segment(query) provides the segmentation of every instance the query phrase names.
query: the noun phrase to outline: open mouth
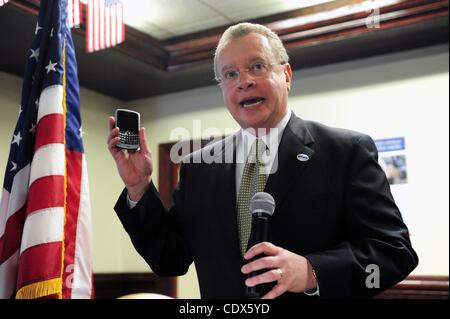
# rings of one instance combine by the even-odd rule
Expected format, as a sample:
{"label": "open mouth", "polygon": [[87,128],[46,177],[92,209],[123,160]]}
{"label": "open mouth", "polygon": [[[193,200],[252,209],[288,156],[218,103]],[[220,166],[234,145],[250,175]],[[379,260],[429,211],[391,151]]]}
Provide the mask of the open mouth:
{"label": "open mouth", "polygon": [[257,97],[255,98],[251,98],[242,100],[240,103],[241,106],[245,108],[253,107],[258,105],[262,103],[265,99],[263,98]]}

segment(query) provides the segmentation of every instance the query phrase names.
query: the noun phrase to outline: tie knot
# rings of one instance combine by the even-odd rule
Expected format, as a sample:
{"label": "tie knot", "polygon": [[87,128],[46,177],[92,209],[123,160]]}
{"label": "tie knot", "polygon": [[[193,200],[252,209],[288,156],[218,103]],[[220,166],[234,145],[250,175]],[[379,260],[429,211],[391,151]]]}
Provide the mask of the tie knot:
{"label": "tie knot", "polygon": [[264,153],[267,149],[267,147],[263,140],[259,138],[257,138],[252,145],[247,161],[247,162],[254,163],[262,164],[263,163],[262,158]]}

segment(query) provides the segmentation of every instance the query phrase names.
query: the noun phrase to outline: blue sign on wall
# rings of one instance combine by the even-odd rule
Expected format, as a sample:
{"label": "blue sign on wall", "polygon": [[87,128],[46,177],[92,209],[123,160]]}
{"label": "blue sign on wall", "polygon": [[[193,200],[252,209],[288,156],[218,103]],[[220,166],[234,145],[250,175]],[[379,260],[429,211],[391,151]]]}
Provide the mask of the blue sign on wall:
{"label": "blue sign on wall", "polygon": [[405,148],[405,141],[404,137],[399,137],[397,138],[393,138],[376,140],[374,141],[378,150],[378,152],[384,152],[393,151],[404,150]]}

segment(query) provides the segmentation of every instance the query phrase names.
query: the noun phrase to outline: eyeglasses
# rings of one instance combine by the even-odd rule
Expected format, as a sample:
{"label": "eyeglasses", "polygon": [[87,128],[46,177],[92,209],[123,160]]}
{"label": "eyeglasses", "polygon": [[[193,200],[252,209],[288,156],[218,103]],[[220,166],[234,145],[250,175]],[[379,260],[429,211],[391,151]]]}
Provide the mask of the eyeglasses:
{"label": "eyeglasses", "polygon": [[253,62],[249,64],[247,68],[241,70],[236,68],[227,69],[223,72],[217,80],[220,86],[230,86],[238,83],[239,78],[242,72],[248,72],[249,75],[253,77],[263,77],[267,75],[272,69],[273,65],[281,65],[285,63],[266,63],[257,61],[259,62]]}

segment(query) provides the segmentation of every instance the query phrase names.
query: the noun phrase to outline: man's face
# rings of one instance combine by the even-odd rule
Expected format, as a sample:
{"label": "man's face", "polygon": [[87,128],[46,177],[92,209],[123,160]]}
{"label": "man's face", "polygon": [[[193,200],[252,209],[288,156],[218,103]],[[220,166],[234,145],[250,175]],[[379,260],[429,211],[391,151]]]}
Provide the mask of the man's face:
{"label": "man's face", "polygon": [[[228,83],[222,82],[221,86],[225,104],[233,117],[243,129],[250,128],[256,129],[261,128],[271,129],[280,121],[287,112],[287,106],[288,92],[290,88],[292,72],[289,64],[282,65],[277,61],[267,38],[257,33],[252,33],[230,41],[222,50],[218,56],[217,71],[221,77],[231,70],[239,70],[239,76],[234,80]],[[253,66],[259,67],[260,63],[267,66],[267,72],[255,76],[245,70]]]}

